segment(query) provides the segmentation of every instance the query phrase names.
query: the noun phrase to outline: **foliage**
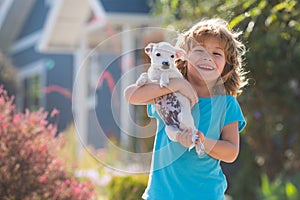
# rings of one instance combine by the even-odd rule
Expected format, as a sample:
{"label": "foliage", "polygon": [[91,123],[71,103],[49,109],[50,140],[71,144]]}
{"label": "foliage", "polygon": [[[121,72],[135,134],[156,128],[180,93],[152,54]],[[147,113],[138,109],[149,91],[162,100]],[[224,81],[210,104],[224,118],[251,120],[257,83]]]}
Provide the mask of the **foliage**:
{"label": "foliage", "polygon": [[226,1],[222,0],[212,0],[208,1],[194,0],[189,0],[185,1],[181,0],[162,0],[158,1],[154,0],[149,1],[153,4],[153,11],[155,15],[159,15],[163,19],[166,26],[173,26],[176,30],[181,29],[179,30],[185,29],[192,25],[195,22],[202,18],[206,18],[215,16],[217,9]]}
{"label": "foliage", "polygon": [[113,177],[108,187],[109,191],[109,200],[121,199],[124,200],[135,200],[140,199],[146,188],[147,184],[148,177],[144,175],[137,175],[133,176],[117,176]]}
{"label": "foliage", "polygon": [[260,177],[261,171],[255,160],[255,155],[254,155],[252,150],[248,147],[248,144],[244,142],[244,138],[242,138],[240,154],[238,159],[238,163],[239,161],[241,166],[240,166],[237,172],[232,178],[231,183],[229,180],[229,190],[228,192],[233,199],[240,199],[247,200],[255,200],[257,195],[257,190],[258,186],[260,183]]}
{"label": "foliage", "polygon": [[75,125],[71,124],[66,130],[61,133],[61,135],[66,142],[59,152],[59,157],[65,158],[66,162],[66,167],[68,171],[73,172],[75,169],[75,176],[81,180],[88,180],[92,181],[95,185],[95,192],[97,196],[97,199],[106,199],[107,194],[107,190],[106,186],[110,179],[111,175],[107,171],[104,166],[100,164],[98,160],[94,157],[98,154],[90,147],[85,147],[85,149],[78,149],[79,141],[76,135]]}
{"label": "foliage", "polygon": [[284,199],[291,200],[296,200],[300,198],[300,194],[299,193],[300,189],[298,185],[298,189],[291,181],[283,181],[283,177],[278,177],[272,182],[269,180],[266,174],[261,175],[262,186],[261,184],[261,189],[259,192],[260,197],[261,195],[261,199],[272,200],[280,200]]}
{"label": "foliage", "polygon": [[54,137],[56,133],[56,126],[49,124],[46,119],[47,115],[43,110],[31,113],[27,109],[25,113],[18,113],[13,103],[13,98],[8,97],[7,92],[2,88],[0,88],[0,179],[0,195],[2,199],[85,199],[92,199],[94,196],[93,185],[89,182],[80,183],[66,171],[64,161],[56,156],[57,155],[64,141],[59,137]]}
{"label": "foliage", "polygon": [[256,159],[263,170],[269,178],[274,179],[277,174],[285,174],[289,176],[300,170],[300,137],[298,128],[300,121],[299,114],[294,111],[299,110],[300,90],[299,86],[300,78],[300,69],[298,68],[300,61],[300,25],[298,21],[300,14],[299,2],[287,0],[285,1],[256,1],[247,8],[248,14],[244,20],[232,25],[238,26],[246,32],[245,36],[249,42],[248,45],[249,51],[247,59],[251,75],[255,79],[255,84],[247,90],[243,98],[243,103],[245,103],[245,113],[247,117],[249,127],[245,136],[250,147],[256,155]]}

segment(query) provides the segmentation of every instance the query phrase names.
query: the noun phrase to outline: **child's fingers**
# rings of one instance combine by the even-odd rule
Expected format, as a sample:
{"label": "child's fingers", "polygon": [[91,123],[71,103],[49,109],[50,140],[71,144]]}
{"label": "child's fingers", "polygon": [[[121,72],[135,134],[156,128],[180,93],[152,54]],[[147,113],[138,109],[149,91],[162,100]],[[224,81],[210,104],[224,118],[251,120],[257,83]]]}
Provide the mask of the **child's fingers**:
{"label": "child's fingers", "polygon": [[201,142],[204,143],[205,139],[204,134],[202,132],[198,131],[197,132],[196,134],[198,135]]}
{"label": "child's fingers", "polygon": [[191,141],[192,135],[192,130],[191,128],[187,128],[185,129],[176,135],[176,140],[183,145],[183,146],[188,147],[190,146],[192,142],[191,143],[192,139]]}
{"label": "child's fingers", "polygon": [[190,98],[191,106],[192,107],[198,102],[198,98],[197,93],[193,91],[193,93]]}

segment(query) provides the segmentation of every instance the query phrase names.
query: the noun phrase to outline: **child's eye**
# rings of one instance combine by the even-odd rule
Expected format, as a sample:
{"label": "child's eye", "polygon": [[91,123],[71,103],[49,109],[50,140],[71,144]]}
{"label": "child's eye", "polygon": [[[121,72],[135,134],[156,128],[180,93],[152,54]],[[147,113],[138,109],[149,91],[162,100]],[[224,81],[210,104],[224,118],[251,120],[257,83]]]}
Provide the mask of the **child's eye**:
{"label": "child's eye", "polygon": [[217,52],[212,53],[217,56],[222,56],[222,54]]}
{"label": "child's eye", "polygon": [[157,51],[156,56],[160,57],[158,56],[160,56],[162,55],[158,52]]}

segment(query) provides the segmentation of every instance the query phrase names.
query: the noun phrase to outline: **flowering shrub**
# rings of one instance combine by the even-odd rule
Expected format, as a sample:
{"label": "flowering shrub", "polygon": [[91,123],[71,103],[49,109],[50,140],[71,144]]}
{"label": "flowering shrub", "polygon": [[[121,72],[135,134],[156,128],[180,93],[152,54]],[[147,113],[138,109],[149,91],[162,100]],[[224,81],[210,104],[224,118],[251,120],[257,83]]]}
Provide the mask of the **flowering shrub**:
{"label": "flowering shrub", "polygon": [[18,113],[13,103],[13,98],[9,97],[4,89],[0,86],[0,195],[1,199],[28,199],[32,200],[37,199],[64,199],[68,200],[79,199],[85,200],[94,198],[94,188],[91,182],[80,183],[67,171],[63,160],[57,156],[59,151],[63,144],[62,137],[54,137],[56,133],[56,126],[48,123],[46,119],[47,113],[42,110],[35,112],[26,111],[25,113]]}

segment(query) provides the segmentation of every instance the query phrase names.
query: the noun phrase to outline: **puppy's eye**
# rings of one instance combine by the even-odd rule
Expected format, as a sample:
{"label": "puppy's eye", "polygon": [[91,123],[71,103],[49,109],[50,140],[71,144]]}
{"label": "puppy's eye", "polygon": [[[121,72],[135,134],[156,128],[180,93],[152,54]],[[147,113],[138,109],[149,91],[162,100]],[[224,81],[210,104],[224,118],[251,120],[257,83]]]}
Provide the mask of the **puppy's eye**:
{"label": "puppy's eye", "polygon": [[160,56],[162,55],[158,52],[157,51],[156,56],[160,57],[158,56]]}
{"label": "puppy's eye", "polygon": [[171,54],[171,58],[174,58],[176,56],[172,55]]}

